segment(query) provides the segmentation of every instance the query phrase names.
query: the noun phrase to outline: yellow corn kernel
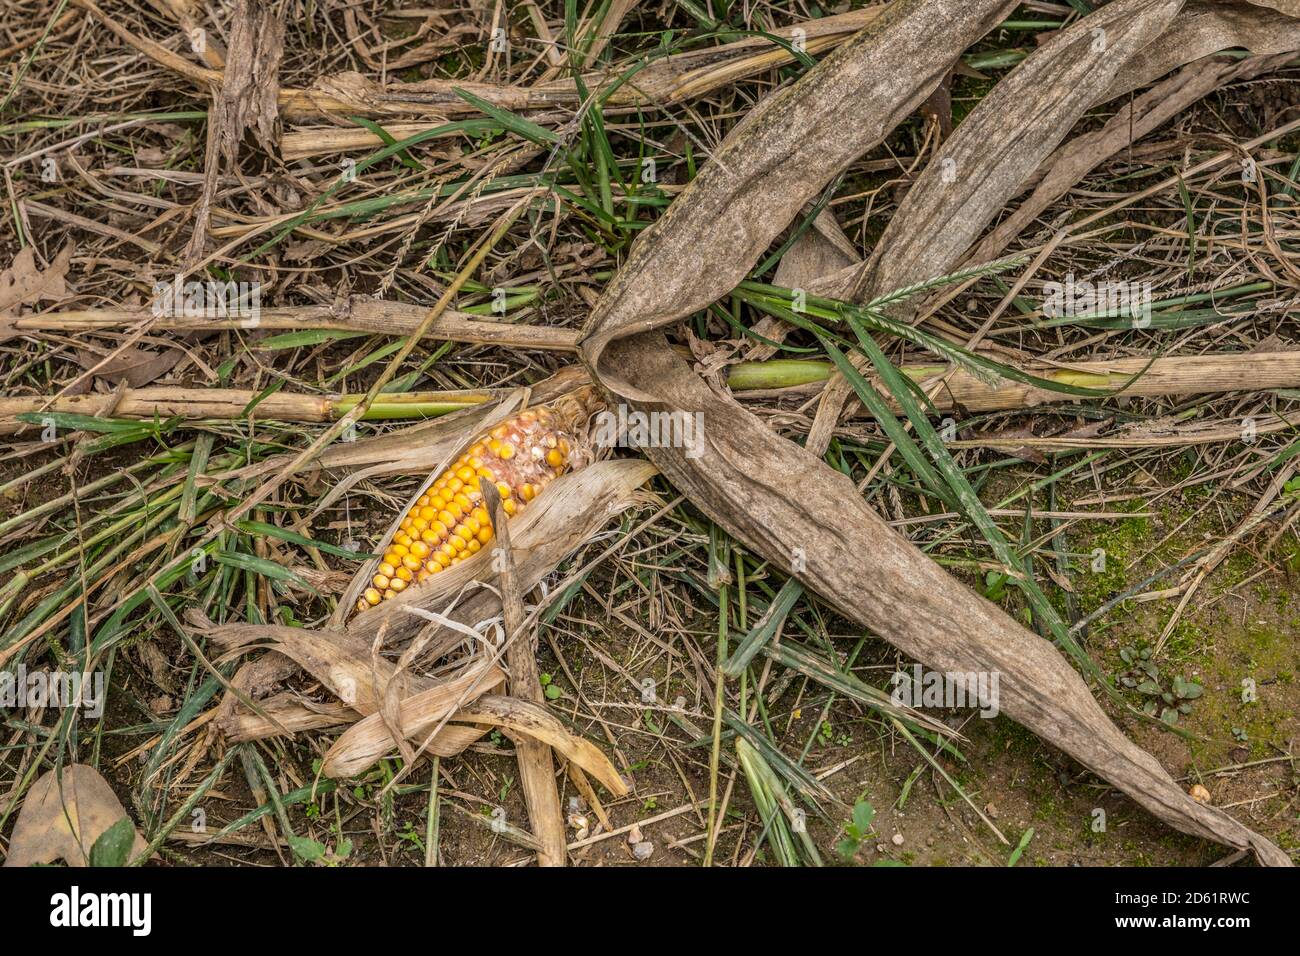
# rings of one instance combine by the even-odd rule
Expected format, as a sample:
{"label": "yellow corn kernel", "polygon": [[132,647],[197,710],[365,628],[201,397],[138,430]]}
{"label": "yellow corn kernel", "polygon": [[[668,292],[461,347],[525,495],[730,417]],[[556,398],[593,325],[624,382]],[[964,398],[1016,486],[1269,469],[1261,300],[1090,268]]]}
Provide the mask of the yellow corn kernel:
{"label": "yellow corn kernel", "polygon": [[573,457],[570,428],[581,428],[592,413],[589,393],[580,400],[563,399],[556,406],[525,410],[474,441],[429,484],[403,515],[370,584],[356,604],[359,611],[376,605],[485,549],[493,537],[492,523],[480,489],[481,479],[494,483],[507,516],[517,514],[536,499],[550,481],[582,458]]}

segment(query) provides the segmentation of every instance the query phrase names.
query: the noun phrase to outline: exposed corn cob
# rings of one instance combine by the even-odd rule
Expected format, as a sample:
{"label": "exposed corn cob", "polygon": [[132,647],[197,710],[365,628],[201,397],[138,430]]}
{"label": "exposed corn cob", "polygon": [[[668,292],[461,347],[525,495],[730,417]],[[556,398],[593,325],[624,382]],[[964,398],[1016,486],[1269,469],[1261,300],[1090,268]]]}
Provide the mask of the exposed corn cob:
{"label": "exposed corn cob", "polygon": [[356,606],[361,612],[477,553],[492,539],[492,525],[479,488],[480,477],[494,481],[507,515],[514,515],[534,499],[555,478],[590,461],[587,424],[598,403],[593,388],[585,387],[549,405],[523,411],[474,441],[461,457],[440,474],[411,507],[385,549],[382,563]]}

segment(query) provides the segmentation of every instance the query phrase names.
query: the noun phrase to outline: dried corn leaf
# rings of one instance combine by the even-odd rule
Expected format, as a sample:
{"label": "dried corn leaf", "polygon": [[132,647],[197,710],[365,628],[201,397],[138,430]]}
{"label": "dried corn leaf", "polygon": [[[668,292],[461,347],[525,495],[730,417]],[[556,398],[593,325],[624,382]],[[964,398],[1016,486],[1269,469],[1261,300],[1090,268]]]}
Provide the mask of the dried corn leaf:
{"label": "dried corn leaf", "polygon": [[[999,22],[1016,4],[999,0],[899,0],[792,86],[771,95],[753,110],[714,153],[712,160],[630,250],[628,261],[610,283],[587,328],[586,353],[593,358],[615,337],[654,328],[701,308],[732,291],[758,256],[832,176],[878,142],[919,106],[946,75],[963,50]],[[611,383],[624,395],[639,395],[629,382]],[[710,249],[709,268],[700,269],[700,249]],[[653,307],[635,315],[631,304]]]}
{"label": "dried corn leaf", "polygon": [[[832,123],[836,131],[863,129],[865,141],[896,124],[968,41],[980,17],[1003,13],[992,4],[899,0],[888,14],[788,89],[764,102],[731,134],[694,182],[631,250],[630,257],[594,310],[580,351],[595,379],[642,411],[679,411],[703,415],[704,441],[687,457],[684,449],[652,448],[646,451],[668,479],[725,530],[765,557],[788,567],[794,554],[804,554],[807,568],[798,578],[843,612],[938,671],[997,671],[1001,677],[1003,711],[1111,782],[1167,823],[1185,832],[1255,852],[1264,863],[1289,866],[1287,854],[1225,813],[1188,798],[1153,757],[1127,739],[1106,717],[1079,676],[1050,644],[950,578],[870,509],[848,479],[799,446],[778,437],[731,399],[714,392],[673,353],[658,329],[728,292],[772,240],[770,211],[758,217],[756,207],[783,209],[789,218],[842,167],[844,152],[815,134],[820,125]],[[1147,16],[1164,15],[1166,5],[1154,4]],[[853,87],[858,96],[836,96]]]}
{"label": "dried corn leaf", "polygon": [[[363,716],[379,710],[384,688],[396,678],[403,693],[413,693],[428,686],[428,682],[412,674],[397,674],[396,666],[382,659],[373,662],[368,643],[344,632],[277,625],[235,624],[200,626],[199,630],[217,645],[237,655],[256,650],[270,650],[289,658],[327,687],[338,699]],[[187,615],[191,623],[200,622],[196,612]]]}
{"label": "dried corn leaf", "polygon": [[[1130,90],[1192,60],[1240,42],[1264,52],[1275,52],[1300,36],[1294,21],[1269,13],[1288,27],[1279,37],[1273,23],[1261,30],[1262,11],[1252,9],[1246,18],[1235,4],[1200,5],[1183,18],[1181,0],[1117,0],[1053,36],[998,84],[960,125],[905,198],[868,260],[849,278],[839,273],[819,285],[819,293],[861,301],[938,276],[952,269],[1005,203],[1021,191],[1086,110]],[[994,252],[1011,239],[1010,230],[1022,227],[1096,164],[1083,160],[1069,166],[1056,156],[1056,175],[1030,198],[1023,210],[987,239],[980,252]],[[806,444],[814,451],[825,450],[853,387],[837,372],[825,388]],[[1121,127],[1119,116],[1103,131],[1070,144],[1069,154],[1118,142],[1126,146],[1137,131],[1135,110]],[[1158,98],[1149,128],[1163,122],[1172,103]],[[893,306],[900,319],[915,312],[915,300],[905,300]],[[867,360],[855,356],[854,365],[864,369]]]}
{"label": "dried corn leaf", "polygon": [[1116,0],[1045,42],[994,88],[962,122],[910,190],[848,292],[853,301],[867,301],[886,292],[940,275],[976,240],[989,221],[1040,165],[1080,118],[1109,87],[1122,66],[1165,31],[1183,5],[1183,0]]}
{"label": "dried corn leaf", "polygon": [[594,744],[569,732],[559,720],[541,704],[513,697],[486,695],[457,711],[452,717],[453,721],[500,727],[510,738],[527,737],[546,744],[596,779],[616,797],[626,796],[630,789],[612,764]]}
{"label": "dried corn leaf", "polygon": [[1300,0],[1248,0],[1253,5],[1266,7],[1281,11],[1293,17],[1300,17]]}
{"label": "dried corn leaf", "polygon": [[[1044,211],[1093,170],[1209,93],[1229,83],[1253,78],[1279,68],[1291,58],[1288,53],[1224,62],[1215,57],[1206,57],[1192,63],[1125,105],[1099,129],[1073,138],[1069,143],[1058,148],[1040,167],[1034,178],[1037,183],[1032,194],[996,226],[964,259],[972,264],[990,261],[1000,256],[1010,243]],[[1293,22],[1293,48],[1300,49],[1300,19]]]}
{"label": "dried corn leaf", "polygon": [[[1053,152],[1023,184],[1012,182],[1008,200],[1025,186],[1040,185],[1030,199],[964,258],[971,262],[991,261],[1029,222],[1097,165],[1159,125],[1209,90],[1277,67],[1272,61],[1213,63],[1204,59],[1223,50],[1241,47],[1263,57],[1300,49],[1300,20],[1244,2],[1190,0],[1157,41],[1146,45],[1128,60],[1092,106],[1119,99],[1186,65],[1193,64],[1181,78],[1172,77],[1117,113],[1102,130],[1074,137]],[[937,241],[945,244],[949,254],[941,259],[942,265],[899,284],[930,278],[955,268],[962,250],[948,240],[944,220],[930,219],[925,241],[914,238],[924,211],[919,200],[911,200],[892,218],[888,236],[913,236],[912,244],[921,249]],[[828,272],[806,280],[805,288],[815,295],[848,299],[868,264],[858,263],[851,267]],[[1036,117],[1032,123],[1008,123],[994,110],[999,138],[1018,135],[1030,126],[1067,132],[1063,120]],[[840,404],[850,395],[850,388],[836,376]],[[1027,92],[1019,101],[1032,100],[1034,85],[1026,81]],[[882,256],[887,244],[883,238],[878,247]],[[884,278],[875,287],[887,292]]]}
{"label": "dried corn leaf", "polygon": [[282,692],[258,702],[261,714],[235,708],[228,716],[218,716],[218,726],[227,739],[237,743],[263,739],[287,733],[292,734],[313,730],[324,729],[354,722],[358,716],[354,710],[339,702],[327,702],[319,703],[302,700],[290,692]]}
{"label": "dried corn leaf", "polygon": [[1146,47],[1127,64],[1105,95],[1106,100],[1118,98],[1138,88],[1146,86],[1168,73],[1200,58],[1226,50],[1242,47],[1257,55],[1269,55],[1295,49],[1297,21],[1300,16],[1300,3],[1292,3],[1289,11],[1281,12],[1238,0],[1188,0],[1182,12],[1157,43]]}
{"label": "dried corn leaf", "polygon": [[[594,744],[569,732],[559,720],[542,705],[517,698],[486,695],[457,707],[448,707],[449,695],[438,688],[402,702],[403,729],[410,738],[417,741],[438,723],[450,721],[499,727],[512,739],[522,736],[544,743],[597,779],[615,796],[624,796],[630,791],[616,769]],[[375,715],[357,724],[344,733],[327,752],[321,771],[329,777],[352,777],[397,747],[379,715]],[[454,723],[441,728],[447,731],[457,729]]]}

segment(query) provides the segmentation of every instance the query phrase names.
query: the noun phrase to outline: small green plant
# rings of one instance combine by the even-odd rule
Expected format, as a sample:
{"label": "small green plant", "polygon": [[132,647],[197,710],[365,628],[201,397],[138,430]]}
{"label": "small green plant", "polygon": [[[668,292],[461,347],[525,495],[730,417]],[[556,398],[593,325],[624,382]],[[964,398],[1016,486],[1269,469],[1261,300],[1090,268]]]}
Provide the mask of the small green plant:
{"label": "small green plant", "polygon": [[989,600],[996,603],[1002,601],[1006,594],[1006,586],[1009,578],[1006,573],[991,570],[986,573],[983,594]]}
{"label": "small green plant", "polygon": [[329,867],[335,867],[346,861],[352,851],[353,845],[351,839],[342,839],[332,848],[316,840],[291,834],[287,837],[290,848],[294,855],[305,863]]}
{"label": "small green plant", "polygon": [[818,737],[823,746],[834,744],[843,747],[852,745],[852,735],[846,731],[837,733],[829,720],[823,720],[819,726]]}
{"label": "small green plant", "polygon": [[554,683],[553,677],[548,673],[542,673],[539,678],[546,699],[551,700],[559,699],[563,694],[562,689]]}
{"label": "small green plant", "polygon": [[398,834],[399,839],[406,841],[416,848],[423,855],[425,848],[422,834],[413,821],[408,820],[405,825],[404,829]]}
{"label": "small green plant", "polygon": [[1120,651],[1121,660],[1129,667],[1117,677],[1121,686],[1135,691],[1145,698],[1142,707],[1143,712],[1151,716],[1156,716],[1169,725],[1175,724],[1180,714],[1185,715],[1191,712],[1193,701],[1203,695],[1204,688],[1199,684],[1188,680],[1181,675],[1175,675],[1170,682],[1164,679],[1157,664],[1152,659],[1152,649],[1148,646],[1125,646]]}
{"label": "small green plant", "polygon": [[843,837],[836,846],[837,851],[844,860],[851,860],[856,854],[871,832],[871,825],[876,812],[871,804],[865,800],[859,800],[854,804],[850,821],[845,824]]}
{"label": "small green plant", "polygon": [[1024,832],[1017,846],[1012,852],[1008,858],[1007,867],[1014,867],[1021,857],[1034,835],[1035,830],[1031,827]]}
{"label": "small green plant", "polygon": [[124,867],[129,860],[136,832],[129,817],[124,817],[103,832],[95,841],[90,852],[90,866],[95,867]]}

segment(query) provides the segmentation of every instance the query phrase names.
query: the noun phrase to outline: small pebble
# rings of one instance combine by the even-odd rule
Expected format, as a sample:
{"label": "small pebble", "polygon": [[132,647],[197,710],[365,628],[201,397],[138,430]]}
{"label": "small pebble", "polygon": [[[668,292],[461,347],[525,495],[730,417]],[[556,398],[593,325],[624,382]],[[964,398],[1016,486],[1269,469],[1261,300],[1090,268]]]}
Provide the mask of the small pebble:
{"label": "small pebble", "polygon": [[902,846],[905,841],[903,835],[900,833],[894,833],[891,839],[895,846]]}

